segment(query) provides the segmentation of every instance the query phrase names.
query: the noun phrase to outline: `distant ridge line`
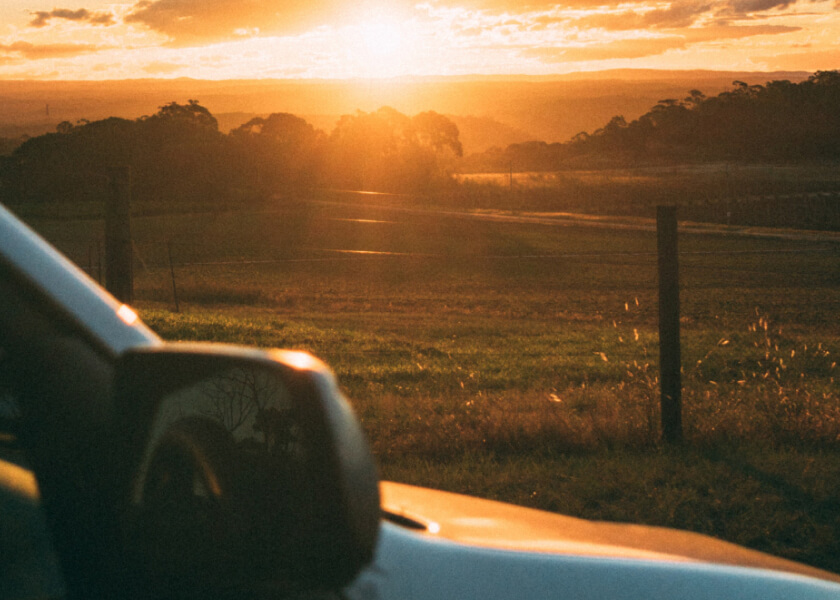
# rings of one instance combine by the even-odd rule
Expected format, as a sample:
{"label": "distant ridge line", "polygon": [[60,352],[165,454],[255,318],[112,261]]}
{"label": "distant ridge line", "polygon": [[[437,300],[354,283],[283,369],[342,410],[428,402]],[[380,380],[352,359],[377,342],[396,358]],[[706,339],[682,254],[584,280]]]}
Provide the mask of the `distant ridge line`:
{"label": "distant ridge line", "polygon": [[654,80],[671,80],[718,79],[724,77],[742,78],[747,77],[751,79],[765,77],[769,80],[780,79],[805,79],[814,73],[810,71],[742,71],[691,69],[641,69],[626,68],[592,71],[582,71],[548,74],[471,74],[455,75],[403,76],[379,78],[272,78],[250,79],[199,79],[186,77],[168,78],[156,78],[150,77],[138,78],[90,80],[0,79],[0,84],[31,85],[37,87],[46,87],[52,85],[68,85],[95,86],[124,83],[129,84],[151,83],[165,85],[204,85],[211,86],[242,85],[265,86],[278,85],[340,85],[374,81],[381,83],[403,84],[408,83],[432,83],[530,81],[534,82],[605,80],[613,79],[649,81]]}

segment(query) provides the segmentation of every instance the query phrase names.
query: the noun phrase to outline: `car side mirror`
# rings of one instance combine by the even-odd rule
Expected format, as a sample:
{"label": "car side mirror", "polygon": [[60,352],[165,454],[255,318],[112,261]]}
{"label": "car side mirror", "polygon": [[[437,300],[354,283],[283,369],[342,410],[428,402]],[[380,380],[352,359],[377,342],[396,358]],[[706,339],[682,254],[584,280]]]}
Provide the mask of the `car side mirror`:
{"label": "car side mirror", "polygon": [[380,509],[377,470],[360,426],[327,367],[309,354],[285,351],[263,351],[221,346],[177,344],[128,352],[119,360],[116,382],[117,462],[116,491],[122,545],[132,565],[142,569],[142,585],[167,598],[189,589],[189,596],[202,591],[242,593],[281,592],[304,589],[336,589],[350,581],[372,558],[379,527]]}

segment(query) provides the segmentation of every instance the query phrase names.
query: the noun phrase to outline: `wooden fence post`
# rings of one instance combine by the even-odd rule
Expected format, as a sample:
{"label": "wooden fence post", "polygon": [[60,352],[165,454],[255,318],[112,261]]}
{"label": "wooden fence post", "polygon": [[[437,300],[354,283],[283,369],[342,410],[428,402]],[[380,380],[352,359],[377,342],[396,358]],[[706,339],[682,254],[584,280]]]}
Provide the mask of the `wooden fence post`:
{"label": "wooden fence post", "polygon": [[169,261],[171,279],[173,294],[174,304],[176,313],[180,313],[180,307],[177,289],[176,279],[175,275],[174,266],[172,255],[172,244],[170,239],[167,242],[168,257]]}
{"label": "wooden fence post", "polygon": [[128,303],[133,302],[133,260],[130,213],[131,195],[130,167],[116,167],[108,169],[109,191],[105,208],[105,275],[106,289],[121,302]]}
{"label": "wooden fence post", "polygon": [[661,397],[661,415],[663,439],[668,443],[676,444],[682,441],[681,395],[681,375],[679,282],[678,271],[676,206],[657,206],[657,233],[659,292],[660,381]]}

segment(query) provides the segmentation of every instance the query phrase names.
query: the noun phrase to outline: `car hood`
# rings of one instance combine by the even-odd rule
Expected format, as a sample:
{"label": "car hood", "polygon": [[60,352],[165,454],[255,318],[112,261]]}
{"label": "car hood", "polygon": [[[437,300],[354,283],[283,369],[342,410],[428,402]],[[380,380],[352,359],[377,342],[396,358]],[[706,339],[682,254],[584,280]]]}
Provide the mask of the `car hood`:
{"label": "car hood", "polygon": [[805,576],[840,583],[839,575],[766,554],[700,534],[658,527],[590,521],[473,497],[390,482],[381,482],[382,508],[388,520],[415,530],[425,536],[471,546],[526,552],[648,561],[701,563],[768,570]]}

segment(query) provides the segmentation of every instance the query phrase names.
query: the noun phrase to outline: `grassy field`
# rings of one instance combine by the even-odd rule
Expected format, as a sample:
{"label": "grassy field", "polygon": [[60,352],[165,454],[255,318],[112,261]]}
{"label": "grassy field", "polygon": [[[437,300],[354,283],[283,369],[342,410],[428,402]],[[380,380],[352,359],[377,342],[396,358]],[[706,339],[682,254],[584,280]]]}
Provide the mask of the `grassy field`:
{"label": "grassy field", "polygon": [[[685,446],[663,447],[658,434],[657,326],[655,237],[654,233],[482,221],[369,207],[280,201],[259,211],[137,217],[135,221],[137,306],[145,320],[166,339],[216,341],[307,349],[329,362],[360,415],[386,478],[486,496],[589,518],[651,523],[700,531],[840,572],[840,404],[837,361],[840,347],[840,248],[833,244],[715,236],[686,236],[680,239]],[[35,226],[84,267],[96,273],[101,221],[35,221]],[[181,310],[175,313],[169,252]],[[390,198],[389,203],[412,203],[410,198]]]}

